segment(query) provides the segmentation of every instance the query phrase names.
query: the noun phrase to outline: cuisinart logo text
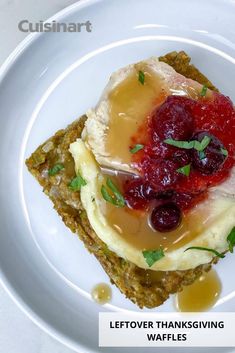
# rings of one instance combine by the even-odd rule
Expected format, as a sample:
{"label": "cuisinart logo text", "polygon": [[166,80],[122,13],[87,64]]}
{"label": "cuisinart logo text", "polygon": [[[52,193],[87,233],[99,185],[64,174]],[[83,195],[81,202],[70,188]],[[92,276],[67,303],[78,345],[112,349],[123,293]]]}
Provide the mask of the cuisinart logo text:
{"label": "cuisinart logo text", "polygon": [[28,33],[35,32],[80,32],[84,31],[91,32],[92,30],[92,24],[89,20],[85,22],[81,23],[66,23],[54,21],[50,22],[47,22],[41,21],[33,23],[28,21],[29,20],[21,20],[18,25],[18,29],[22,32]]}

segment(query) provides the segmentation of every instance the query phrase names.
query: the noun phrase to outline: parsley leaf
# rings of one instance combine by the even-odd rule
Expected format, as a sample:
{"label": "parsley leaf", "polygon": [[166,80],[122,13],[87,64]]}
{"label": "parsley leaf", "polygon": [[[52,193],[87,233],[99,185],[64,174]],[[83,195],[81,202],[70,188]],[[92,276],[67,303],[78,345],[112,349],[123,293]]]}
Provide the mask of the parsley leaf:
{"label": "parsley leaf", "polygon": [[206,155],[204,151],[200,151],[199,154],[199,159],[201,160],[206,158]]}
{"label": "parsley leaf", "polygon": [[220,258],[224,258],[225,256],[225,255],[216,251],[216,250],[204,247],[195,246],[191,246],[193,247],[190,247],[185,250],[184,251],[184,252],[190,250],[201,250],[211,252],[215,255]]}
{"label": "parsley leaf", "polygon": [[112,191],[113,195],[110,194],[108,189],[107,189],[103,184],[101,188],[101,193],[104,199],[108,202],[118,207],[124,207],[125,205],[125,200],[123,196],[116,186],[115,185],[110,178],[107,178],[106,184],[108,188]]}
{"label": "parsley leaf", "polygon": [[233,227],[231,231],[227,237],[227,241],[229,245],[229,250],[232,254],[233,252],[233,248],[235,245],[235,227]]}
{"label": "parsley leaf", "polygon": [[57,174],[57,173],[63,169],[64,169],[64,166],[62,164],[58,163],[59,164],[56,164],[50,169],[48,171],[49,176],[53,176]]}
{"label": "parsley leaf", "polygon": [[207,91],[208,87],[205,85],[204,84],[200,93],[200,96],[204,97],[205,96],[206,96]]}
{"label": "parsley leaf", "polygon": [[140,144],[136,144],[131,150],[130,148],[130,152],[133,154],[137,153],[138,151],[144,148],[144,145]]}
{"label": "parsley leaf", "polygon": [[225,148],[221,148],[221,153],[225,156],[227,157],[228,156],[228,152]]}
{"label": "parsley leaf", "polygon": [[118,204],[122,207],[125,205],[125,201],[124,198],[121,193],[115,185],[110,178],[107,178],[107,182],[106,183],[107,185],[114,194],[116,198]]}
{"label": "parsley leaf", "polygon": [[177,172],[182,174],[188,177],[190,173],[191,168],[191,164],[187,164],[189,165],[186,165],[178,169],[177,168]]}
{"label": "parsley leaf", "polygon": [[140,70],[139,72],[138,79],[141,84],[144,85],[145,80],[145,76],[144,72]]}
{"label": "parsley leaf", "polygon": [[204,137],[201,142],[197,141],[195,142],[199,142],[199,145],[196,144],[196,146],[194,148],[200,152],[200,151],[204,151],[204,149],[208,146],[211,141],[211,138],[208,136],[204,136]]}
{"label": "parsley leaf", "polygon": [[74,179],[73,178],[69,184],[69,188],[73,191],[78,191],[82,188],[81,187],[86,185],[87,184],[85,180],[84,180],[80,174],[78,174]]}
{"label": "parsley leaf", "polygon": [[198,140],[186,141],[180,141],[172,139],[167,139],[163,141],[168,144],[179,148],[188,149],[193,149],[193,148],[200,152],[201,151],[203,151],[209,144],[211,140],[212,139],[208,136],[204,136],[204,137],[201,142],[197,141]]}
{"label": "parsley leaf", "polygon": [[101,188],[101,193],[103,197],[105,200],[106,201],[110,203],[114,204],[114,200],[113,198],[109,193],[107,189],[103,184]]}
{"label": "parsley leaf", "polygon": [[149,267],[150,267],[157,261],[158,261],[165,256],[164,253],[164,251],[160,248],[161,249],[151,250],[146,250],[142,252],[143,256],[144,256],[145,260]]}

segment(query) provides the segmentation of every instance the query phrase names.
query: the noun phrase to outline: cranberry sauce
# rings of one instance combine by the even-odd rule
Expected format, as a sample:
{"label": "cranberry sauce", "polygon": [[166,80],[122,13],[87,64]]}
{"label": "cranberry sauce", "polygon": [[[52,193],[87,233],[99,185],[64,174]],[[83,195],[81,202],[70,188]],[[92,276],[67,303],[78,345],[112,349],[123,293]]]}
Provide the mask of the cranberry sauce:
{"label": "cranberry sauce", "polygon": [[[146,132],[144,138],[146,142],[142,150],[133,155],[133,162],[140,172],[141,178],[126,181],[123,187],[128,206],[134,209],[149,209],[151,205],[155,205],[150,220],[153,227],[162,232],[171,230],[179,225],[181,217],[181,210],[185,211],[190,209],[200,200],[206,197],[208,188],[217,185],[225,180],[229,175],[234,164],[235,144],[235,110],[230,99],[218,93],[211,93],[210,98],[202,97],[197,100],[180,96],[169,96],[160,107],[155,108],[148,118],[144,129],[139,129]],[[133,141],[142,142],[144,136],[140,133],[133,137]]]}

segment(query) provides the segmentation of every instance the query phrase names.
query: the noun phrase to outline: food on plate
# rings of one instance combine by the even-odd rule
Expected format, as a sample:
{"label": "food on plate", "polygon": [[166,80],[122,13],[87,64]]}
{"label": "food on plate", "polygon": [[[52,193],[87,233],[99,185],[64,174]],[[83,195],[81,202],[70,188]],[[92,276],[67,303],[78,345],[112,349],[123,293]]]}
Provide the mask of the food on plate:
{"label": "food on plate", "polygon": [[235,111],[231,100],[217,91],[213,84],[190,63],[190,58],[183,52],[173,52],[159,58],[154,57],[118,70],[112,75],[96,107],[64,129],[60,131],[39,147],[26,162],[29,169],[43,187],[44,191],[52,200],[55,208],[67,226],[81,238],[88,250],[95,255],[114,284],[131,300],[139,306],[152,308],[160,305],[173,293],[181,291],[184,285],[190,285],[228,251],[232,252],[235,241],[235,206],[234,191]]}

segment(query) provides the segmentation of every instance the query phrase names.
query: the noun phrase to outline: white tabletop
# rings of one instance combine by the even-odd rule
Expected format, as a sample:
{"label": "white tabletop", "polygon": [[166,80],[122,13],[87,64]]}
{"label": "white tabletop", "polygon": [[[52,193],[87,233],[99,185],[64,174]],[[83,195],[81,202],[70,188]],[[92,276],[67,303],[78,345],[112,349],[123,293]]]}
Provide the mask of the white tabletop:
{"label": "white tabletop", "polygon": [[[26,317],[11,299],[1,286],[0,288],[0,352],[5,353],[72,353],[73,351],[56,341],[45,333]],[[21,40],[23,40],[26,34],[18,31],[18,22],[24,18],[32,22],[46,19],[63,8],[77,1],[75,0],[42,0],[38,1],[32,0],[0,0],[0,65]]]}

